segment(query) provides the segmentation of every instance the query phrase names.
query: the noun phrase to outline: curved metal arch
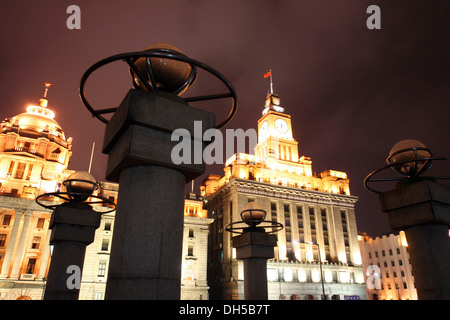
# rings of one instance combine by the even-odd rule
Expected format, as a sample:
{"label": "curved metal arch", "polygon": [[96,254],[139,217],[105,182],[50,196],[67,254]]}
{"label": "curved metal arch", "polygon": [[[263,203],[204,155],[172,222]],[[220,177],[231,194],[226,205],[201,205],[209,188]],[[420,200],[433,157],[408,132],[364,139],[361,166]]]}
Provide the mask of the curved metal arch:
{"label": "curved metal arch", "polygon": [[[267,233],[275,233],[280,231],[285,227],[279,222],[278,222],[267,220],[265,220],[260,223],[268,223],[268,225],[264,226],[259,225],[254,227],[248,225],[243,221],[239,221],[231,223],[224,227],[225,230],[232,233],[241,234],[247,231],[261,231]],[[268,228],[273,229],[270,231],[266,231],[266,229],[270,229]],[[242,227],[238,225],[243,224]]]}
{"label": "curved metal arch", "polygon": [[[372,172],[365,178],[363,183],[366,189],[375,193],[380,194],[384,192],[376,190],[367,185],[370,183],[377,182],[402,181],[412,181],[422,173],[431,167],[431,161],[450,161],[450,158],[442,157],[427,157],[425,158],[416,158],[396,163],[386,165]],[[409,177],[410,176],[400,176],[389,178],[371,178],[375,175],[391,167],[413,162],[418,162],[420,161],[429,161],[429,164],[420,170],[413,176]],[[450,175],[449,177],[433,177],[433,179],[438,180],[443,180],[450,179]]]}
{"label": "curved metal arch", "polygon": [[[42,203],[43,197],[54,196],[59,198],[65,201],[66,203],[75,202],[71,196],[76,195],[81,196],[85,196],[87,195],[82,193],[66,192],[55,192],[51,193],[46,193],[40,195],[35,199],[36,203],[45,208],[54,210],[58,206],[62,203],[50,204],[51,205]],[[101,211],[102,214],[108,213],[116,210],[116,206],[114,202],[101,196],[89,195],[89,199],[90,198],[100,199],[100,201],[84,201],[81,203],[90,205],[91,204],[106,204],[114,206],[111,210],[105,211]]]}
{"label": "curved metal arch", "polygon": [[222,75],[214,69],[201,62],[189,58],[180,54],[174,54],[169,50],[149,51],[145,52],[134,52],[118,54],[101,60],[90,67],[86,71],[83,75],[80,82],[79,94],[82,101],[85,106],[94,118],[95,117],[106,124],[109,122],[101,115],[115,112],[118,108],[111,108],[96,110],[95,111],[88,101],[85,94],[85,87],[87,80],[92,73],[101,67],[112,62],[120,60],[125,61],[136,74],[144,84],[148,90],[156,90],[155,81],[154,79],[150,79],[155,87],[153,88],[147,83],[142,75],[137,68],[134,63],[137,59],[143,57],[150,58],[155,57],[171,59],[181,61],[202,69],[210,73],[220,80],[228,89],[228,93],[217,94],[184,98],[186,102],[202,101],[209,100],[227,98],[232,98],[233,101],[231,109],[226,119],[217,125],[215,129],[219,129],[229,122],[234,116],[237,110],[237,98],[235,90],[229,81]]}

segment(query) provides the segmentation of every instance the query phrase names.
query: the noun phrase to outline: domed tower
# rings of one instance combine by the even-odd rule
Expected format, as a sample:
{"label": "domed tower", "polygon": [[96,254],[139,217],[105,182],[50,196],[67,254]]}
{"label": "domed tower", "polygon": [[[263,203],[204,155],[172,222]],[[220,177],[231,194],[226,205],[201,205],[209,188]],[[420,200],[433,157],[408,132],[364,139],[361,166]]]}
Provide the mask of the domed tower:
{"label": "domed tower", "polygon": [[39,193],[53,192],[59,189],[61,183],[72,171],[67,170],[72,151],[72,138],[66,139],[62,128],[54,119],[55,113],[47,108],[48,104],[46,97],[50,84],[46,82],[44,96],[39,101],[39,105],[31,105],[27,107],[25,112],[10,118],[6,118],[0,125],[0,195],[19,195],[26,198],[33,198]]}

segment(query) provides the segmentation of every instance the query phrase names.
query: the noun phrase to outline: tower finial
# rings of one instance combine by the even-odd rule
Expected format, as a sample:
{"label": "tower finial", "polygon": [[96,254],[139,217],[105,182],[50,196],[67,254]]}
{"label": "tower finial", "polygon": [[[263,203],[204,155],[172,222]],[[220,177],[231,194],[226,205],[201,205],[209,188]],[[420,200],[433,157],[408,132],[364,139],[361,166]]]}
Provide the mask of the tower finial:
{"label": "tower finial", "polygon": [[51,85],[51,83],[44,83],[45,87],[44,94],[43,98],[39,100],[41,108],[42,107],[47,107],[48,103],[48,100],[46,98],[48,91],[48,90]]}
{"label": "tower finial", "polygon": [[51,85],[51,83],[44,83],[45,87],[44,96],[44,98],[46,98],[48,90]]}

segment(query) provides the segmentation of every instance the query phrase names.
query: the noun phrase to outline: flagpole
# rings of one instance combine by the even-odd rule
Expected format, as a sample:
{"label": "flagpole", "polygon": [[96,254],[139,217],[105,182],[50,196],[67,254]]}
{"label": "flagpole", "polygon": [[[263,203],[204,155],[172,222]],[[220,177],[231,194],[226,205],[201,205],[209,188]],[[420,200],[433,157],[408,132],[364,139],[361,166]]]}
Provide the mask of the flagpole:
{"label": "flagpole", "polygon": [[273,94],[273,85],[272,74],[272,70],[270,69],[269,73],[270,71],[270,86],[271,94]]}
{"label": "flagpole", "polygon": [[95,142],[93,142],[91,154],[89,166],[88,173],[91,173],[91,169],[93,158],[94,151],[95,147]]}

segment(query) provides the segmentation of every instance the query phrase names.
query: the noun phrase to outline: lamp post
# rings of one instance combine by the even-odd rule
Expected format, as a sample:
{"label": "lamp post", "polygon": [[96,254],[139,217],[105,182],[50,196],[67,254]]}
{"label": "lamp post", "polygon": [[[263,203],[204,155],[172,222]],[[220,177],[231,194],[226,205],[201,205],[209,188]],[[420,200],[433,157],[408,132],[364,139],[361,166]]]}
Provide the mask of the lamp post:
{"label": "lamp post", "polygon": [[[317,245],[318,249],[318,256],[320,273],[322,290],[322,295],[324,300],[327,300],[327,298],[325,294],[324,282],[324,278],[322,266],[321,256],[320,249],[320,244],[312,241],[306,241],[308,242],[303,242],[313,245]],[[296,243],[300,243],[300,241],[295,241]]]}
{"label": "lamp post", "polygon": [[327,300],[327,298],[325,294],[324,282],[324,278],[323,274],[321,257],[320,246],[319,244],[312,241],[308,241],[308,243],[313,245],[317,245],[318,249],[318,255],[319,265],[321,281],[322,291],[323,299],[326,300]]}
{"label": "lamp post", "polygon": [[[390,225],[393,230],[403,230],[406,236],[418,295],[419,299],[450,299],[450,276],[448,269],[450,262],[449,237],[450,215],[450,187],[436,182],[450,177],[422,176],[436,160],[450,161],[450,158],[438,157],[433,157],[433,153],[419,141],[408,139],[399,142],[393,146],[389,155],[386,166],[372,172],[365,178],[364,183],[367,189],[378,194],[382,210],[388,214]],[[383,192],[372,187],[371,183],[383,183],[396,181],[395,188]],[[378,177],[388,168],[392,168],[400,176],[390,177]]]}
{"label": "lamp post", "polygon": [[[97,204],[108,203],[114,207],[114,203],[105,198],[92,194],[99,186],[93,176],[86,172],[74,172],[62,183],[67,192],[59,192],[42,194],[35,199],[38,204],[46,208],[54,209],[50,223],[51,234],[50,243],[53,249],[44,295],[44,300],[78,300],[86,248],[94,239],[96,229],[100,226],[102,212],[94,211],[90,204]],[[58,197],[64,203],[51,203],[43,200],[50,196]],[[93,199],[96,201],[88,201],[88,197]]]}
{"label": "lamp post", "polygon": [[[233,237],[233,245],[236,250],[236,258],[244,261],[244,300],[268,300],[267,275],[267,259],[274,258],[274,248],[276,245],[276,236],[272,233],[280,231],[284,226],[277,222],[265,221],[266,212],[258,202],[249,202],[243,208],[241,215],[242,221],[237,221],[226,226],[225,230],[240,235]],[[265,229],[271,230],[267,233]]]}
{"label": "lamp post", "polygon": [[[120,184],[111,250],[109,271],[105,299],[180,299],[184,195],[185,185],[206,171],[202,152],[208,143],[203,140],[203,132],[209,129],[219,128],[229,122],[236,111],[236,97],[233,87],[220,73],[202,63],[189,58],[174,46],[160,43],[147,47],[144,51],[119,54],[99,61],[86,71],[80,82],[80,96],[83,103],[92,115],[106,124],[103,148],[103,153],[108,154],[106,178]],[[97,69],[115,61],[124,61],[128,65],[134,89],[130,90],[118,108],[94,110],[86,98],[84,89],[88,78]],[[180,97],[194,82],[197,76],[197,67],[211,74],[228,87],[229,93],[185,98]],[[224,121],[215,126],[215,114],[190,106],[188,102],[208,100],[232,97],[233,101],[230,113]],[[180,139],[195,147],[190,150],[190,160],[179,163],[172,159],[172,152]],[[177,140],[173,139],[172,133],[178,129],[186,133]],[[195,123],[201,123],[201,133],[197,132]],[[104,116],[109,113],[113,114],[109,120]]]}

